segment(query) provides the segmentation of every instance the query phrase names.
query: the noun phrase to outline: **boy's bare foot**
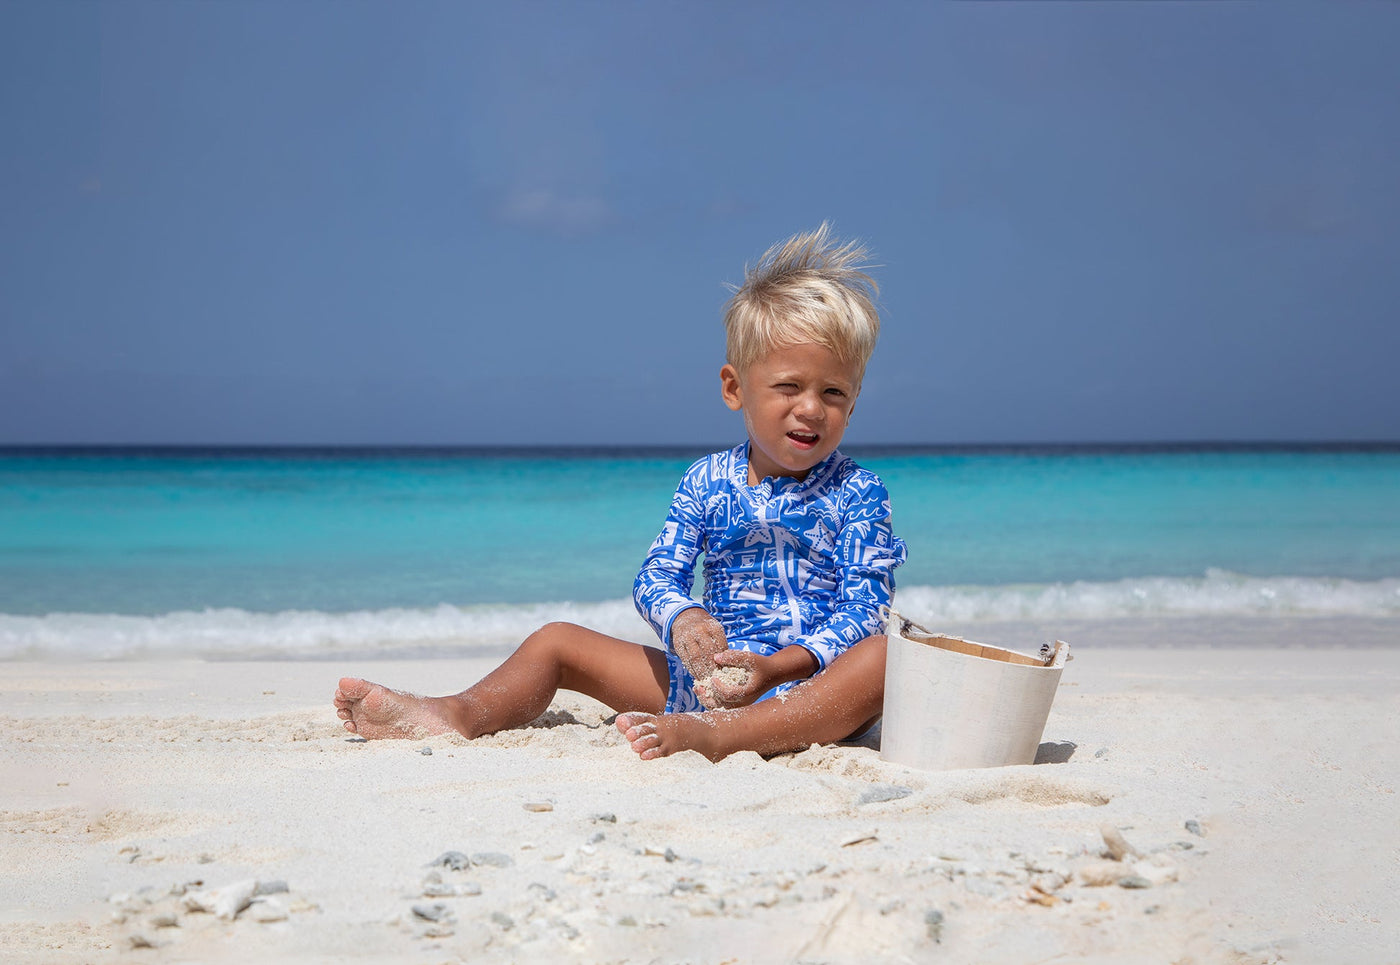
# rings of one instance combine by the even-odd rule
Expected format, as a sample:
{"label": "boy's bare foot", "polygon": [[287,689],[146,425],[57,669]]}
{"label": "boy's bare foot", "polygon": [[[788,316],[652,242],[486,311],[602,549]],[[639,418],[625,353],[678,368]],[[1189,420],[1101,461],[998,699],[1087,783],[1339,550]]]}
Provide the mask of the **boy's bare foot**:
{"label": "boy's bare foot", "polygon": [[399,738],[404,739],[418,739],[455,730],[448,718],[444,698],[429,698],[392,690],[362,679],[346,677],[340,680],[334,699],[338,717],[343,720],[347,730],[367,739]]}
{"label": "boy's bare foot", "polygon": [[696,750],[712,761],[719,761],[730,752],[721,746],[713,718],[724,711],[712,712],[702,714],[676,714],[654,715],[643,713],[624,713],[617,716],[615,725],[642,760],[649,760],[670,755],[685,750]]}

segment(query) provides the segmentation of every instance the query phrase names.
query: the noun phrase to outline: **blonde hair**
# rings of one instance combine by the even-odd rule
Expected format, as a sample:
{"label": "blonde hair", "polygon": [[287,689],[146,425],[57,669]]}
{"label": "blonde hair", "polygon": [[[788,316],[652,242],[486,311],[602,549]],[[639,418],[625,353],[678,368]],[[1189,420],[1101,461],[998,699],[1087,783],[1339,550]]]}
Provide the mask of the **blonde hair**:
{"label": "blonde hair", "polygon": [[811,343],[829,348],[844,364],[855,364],[860,379],[876,345],[880,324],[874,301],[879,287],[865,271],[868,252],[857,240],[842,242],[832,237],[829,224],[825,221],[816,230],[798,234],[769,248],[754,267],[746,266],[744,283],[735,290],[725,309],[726,361],[741,371],[779,346]]}

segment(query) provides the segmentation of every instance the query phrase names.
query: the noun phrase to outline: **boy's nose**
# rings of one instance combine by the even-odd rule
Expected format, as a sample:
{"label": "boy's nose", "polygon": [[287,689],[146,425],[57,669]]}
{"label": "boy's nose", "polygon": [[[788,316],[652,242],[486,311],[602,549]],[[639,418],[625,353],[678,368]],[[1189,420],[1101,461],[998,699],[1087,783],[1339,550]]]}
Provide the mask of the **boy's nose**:
{"label": "boy's nose", "polygon": [[796,408],[796,413],[800,416],[807,418],[814,418],[818,416],[821,411],[821,406],[819,400],[813,396],[804,394],[798,400]]}

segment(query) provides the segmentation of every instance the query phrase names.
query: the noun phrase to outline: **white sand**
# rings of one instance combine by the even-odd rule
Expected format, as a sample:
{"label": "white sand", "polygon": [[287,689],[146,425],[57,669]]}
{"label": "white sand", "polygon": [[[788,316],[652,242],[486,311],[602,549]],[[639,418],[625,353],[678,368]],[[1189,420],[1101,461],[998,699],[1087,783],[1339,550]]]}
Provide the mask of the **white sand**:
{"label": "white sand", "polygon": [[[820,748],[768,761],[745,753],[713,766],[693,753],[651,763],[635,759],[595,703],[567,695],[555,703],[554,723],[475,741],[349,742],[329,704],[336,677],[348,672],[420,692],[444,692],[479,679],[494,661],[0,664],[0,962],[484,961],[999,962],[1383,962],[1400,960],[1400,652],[1392,650],[1080,650],[1066,672],[1043,740],[1074,744],[1067,762],[982,771],[923,773],[883,763],[869,747]],[[1057,886],[1055,877],[1099,862],[1104,823],[1178,874],[1145,860],[1139,870],[1159,878],[1152,888]],[[274,904],[260,901],[231,921],[185,910],[169,889],[191,881],[215,889],[249,879],[287,881],[280,922]],[[510,865],[438,870],[444,889],[476,893],[424,898],[425,864],[447,851],[508,856]],[[448,917],[433,925],[410,910],[441,902]],[[1049,891],[1049,907],[1026,899],[1033,878]],[[176,914],[178,927],[153,927],[159,914]],[[157,947],[132,948],[134,934]]]}

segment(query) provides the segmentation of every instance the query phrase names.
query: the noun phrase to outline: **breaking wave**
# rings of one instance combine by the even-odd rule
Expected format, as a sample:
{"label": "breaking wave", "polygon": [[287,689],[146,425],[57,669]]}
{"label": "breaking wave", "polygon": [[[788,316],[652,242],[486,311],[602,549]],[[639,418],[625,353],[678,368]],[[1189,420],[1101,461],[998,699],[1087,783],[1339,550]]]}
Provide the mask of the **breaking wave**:
{"label": "breaking wave", "polygon": [[[629,599],[589,603],[569,602],[338,612],[305,611],[259,612],[228,608],[175,612],[151,616],[54,612],[39,616],[0,614],[0,659],[125,659],[147,657],[316,659],[347,656],[468,656],[510,649],[537,626],[557,620],[579,623],[628,640],[656,642],[650,628],[636,614]],[[966,623],[1024,620],[1082,620],[1190,616],[1267,617],[1348,616],[1400,619],[1400,578],[1367,581],[1290,577],[1251,577],[1212,569],[1200,578],[1137,578],[1118,581],[990,586],[910,586],[898,590],[899,610],[918,620]]]}

